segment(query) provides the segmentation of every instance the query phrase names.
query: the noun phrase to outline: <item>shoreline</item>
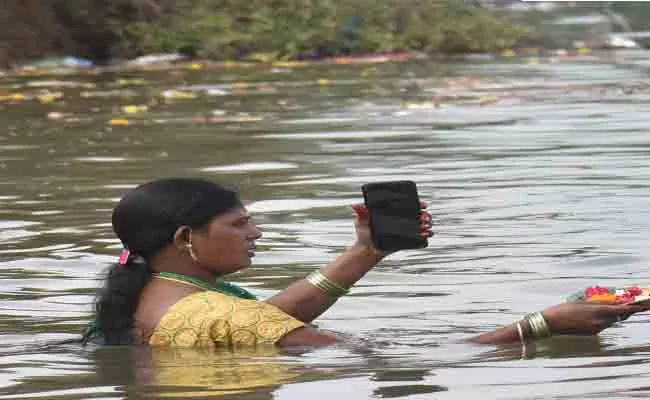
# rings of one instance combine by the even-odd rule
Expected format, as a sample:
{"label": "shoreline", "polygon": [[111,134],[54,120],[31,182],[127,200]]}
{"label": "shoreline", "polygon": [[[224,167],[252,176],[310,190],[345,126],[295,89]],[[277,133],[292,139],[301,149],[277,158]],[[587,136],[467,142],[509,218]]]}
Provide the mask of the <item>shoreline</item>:
{"label": "shoreline", "polygon": [[[373,53],[308,60],[261,61],[249,60],[230,60],[192,59],[176,54],[152,54],[131,60],[115,61],[104,65],[95,64],[88,60],[86,66],[65,65],[65,59],[76,59],[69,56],[49,57],[0,71],[0,76],[24,76],[80,74],[95,75],[106,73],[126,73],[180,70],[239,69],[266,67],[271,68],[301,68],[314,66],[343,65],[366,65],[392,63],[404,63],[416,61],[469,62],[527,59],[532,63],[553,62],[566,59],[596,61],[608,59],[620,49],[596,49],[584,48],[567,50],[563,49],[548,49],[536,47],[515,49],[507,49],[497,53],[474,53],[440,54],[431,55],[418,52],[407,52]],[[163,60],[171,55],[178,56],[172,60]],[[152,61],[138,62],[147,57]]]}

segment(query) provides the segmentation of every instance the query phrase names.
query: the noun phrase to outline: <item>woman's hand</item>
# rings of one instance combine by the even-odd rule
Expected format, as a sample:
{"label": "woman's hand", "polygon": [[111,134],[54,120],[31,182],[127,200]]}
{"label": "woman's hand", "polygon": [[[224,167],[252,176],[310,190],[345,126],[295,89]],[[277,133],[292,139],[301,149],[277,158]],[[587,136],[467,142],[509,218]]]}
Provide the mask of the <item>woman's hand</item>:
{"label": "woman's hand", "polygon": [[542,313],[550,329],[553,334],[594,335],[609,327],[613,324],[624,320],[635,313],[650,310],[650,304],[640,305],[627,305],[621,304],[617,305],[586,302],[574,302],[556,305],[544,310]]}
{"label": "woman's hand", "polygon": [[[591,302],[573,302],[556,305],[548,308],[542,312],[552,335],[594,335],[616,323],[624,320],[634,313],[650,310],[650,303],[633,305],[616,304],[602,304]],[[470,339],[474,342],[488,344],[498,344],[519,342],[520,340],[516,323],[511,325],[478,335]],[[520,321],[523,325],[524,321]]]}
{"label": "woman's hand", "polygon": [[[370,229],[369,212],[367,208],[362,204],[351,205],[355,213],[355,227],[357,239],[355,244],[371,250],[374,252],[384,255],[390,254],[388,252],[384,252],[376,249],[372,241],[372,237]],[[433,236],[432,227],[432,215],[426,211],[427,206],[426,202],[421,201],[420,226],[420,231],[422,236],[427,238]]]}

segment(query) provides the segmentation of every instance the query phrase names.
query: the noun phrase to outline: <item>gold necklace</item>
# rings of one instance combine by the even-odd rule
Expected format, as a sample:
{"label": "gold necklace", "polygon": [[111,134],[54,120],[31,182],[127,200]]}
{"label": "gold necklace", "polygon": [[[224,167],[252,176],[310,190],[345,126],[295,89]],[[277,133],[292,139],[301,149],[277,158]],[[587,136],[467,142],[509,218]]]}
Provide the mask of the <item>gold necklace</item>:
{"label": "gold necklace", "polygon": [[204,290],[206,290],[205,288],[197,284],[190,282],[165,276],[161,276],[157,274],[154,274],[153,277],[158,279],[176,282]]}
{"label": "gold necklace", "polygon": [[215,291],[230,296],[251,300],[256,300],[255,296],[244,289],[232,284],[226,282],[220,281],[214,283],[195,277],[173,272],[168,272],[165,271],[154,274],[154,277],[184,284],[202,289],[205,291]]}

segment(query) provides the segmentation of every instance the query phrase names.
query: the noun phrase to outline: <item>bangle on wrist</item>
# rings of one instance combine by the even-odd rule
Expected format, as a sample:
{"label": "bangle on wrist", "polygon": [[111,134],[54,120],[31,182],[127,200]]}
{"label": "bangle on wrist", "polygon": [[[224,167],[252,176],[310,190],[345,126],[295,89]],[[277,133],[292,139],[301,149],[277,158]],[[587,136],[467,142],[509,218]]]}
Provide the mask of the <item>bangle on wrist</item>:
{"label": "bangle on wrist", "polygon": [[322,291],[327,295],[331,297],[336,298],[343,296],[349,292],[349,288],[346,288],[330,280],[326,277],[319,271],[314,271],[307,276],[306,280],[311,284]]}
{"label": "bangle on wrist", "polygon": [[516,325],[517,332],[520,343],[521,341],[522,346],[525,346],[526,343],[523,331],[521,324],[521,322],[517,322]]}
{"label": "bangle on wrist", "polygon": [[536,312],[527,315],[524,319],[527,321],[530,327],[532,335],[535,339],[539,339],[549,337],[553,334],[551,332],[547,322],[541,312]]}
{"label": "bangle on wrist", "polygon": [[526,342],[523,331],[520,320],[516,324],[517,333],[522,347],[522,359],[526,359]]}

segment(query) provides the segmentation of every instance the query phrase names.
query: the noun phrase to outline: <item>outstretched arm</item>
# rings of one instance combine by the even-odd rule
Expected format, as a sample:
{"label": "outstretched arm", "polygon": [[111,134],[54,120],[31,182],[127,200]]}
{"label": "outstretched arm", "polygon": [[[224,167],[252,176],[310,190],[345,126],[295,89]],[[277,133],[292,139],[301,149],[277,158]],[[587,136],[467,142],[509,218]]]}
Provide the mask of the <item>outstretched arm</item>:
{"label": "outstretched arm", "polygon": [[543,328],[539,328],[539,320],[527,317],[510,325],[470,338],[473,342],[488,344],[500,344],[532,341],[550,335],[595,335],[613,324],[624,320],[634,313],[650,310],[650,305],[601,304],[592,302],[574,302],[561,304],[548,308],[541,313],[548,327],[548,335],[544,335]]}

